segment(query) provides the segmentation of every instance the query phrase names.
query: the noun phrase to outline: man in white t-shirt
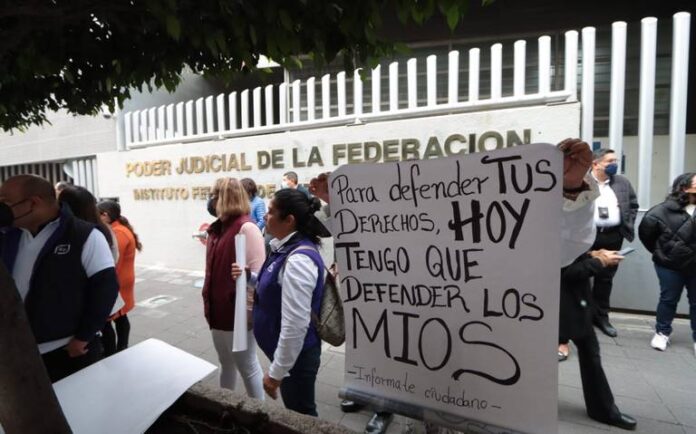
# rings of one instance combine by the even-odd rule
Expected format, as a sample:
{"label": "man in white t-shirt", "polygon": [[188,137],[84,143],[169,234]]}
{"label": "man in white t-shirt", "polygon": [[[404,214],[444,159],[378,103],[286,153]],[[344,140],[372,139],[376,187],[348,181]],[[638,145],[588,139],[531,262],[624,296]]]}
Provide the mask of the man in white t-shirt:
{"label": "man in white t-shirt", "polygon": [[45,179],[31,175],[21,175],[9,179],[0,186],[0,207],[4,208],[0,215],[5,217],[0,223],[0,258],[11,273],[24,304],[29,321],[51,381],[55,382],[99,360],[103,352],[97,333],[102,329],[117,297],[118,286],[113,259],[106,239],[92,224],[75,218],[67,207],[60,208],[53,186]]}

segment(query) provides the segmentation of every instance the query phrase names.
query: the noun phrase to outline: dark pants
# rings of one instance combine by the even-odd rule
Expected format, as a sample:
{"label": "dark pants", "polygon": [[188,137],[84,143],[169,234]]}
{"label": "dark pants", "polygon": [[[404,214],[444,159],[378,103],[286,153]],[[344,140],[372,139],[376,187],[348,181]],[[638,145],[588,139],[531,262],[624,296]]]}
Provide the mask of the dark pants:
{"label": "dark pants", "polygon": [[110,321],[106,323],[102,331],[102,341],[104,349],[104,356],[108,357],[118,352],[128,348],[128,344],[130,329],[130,324],[126,315],[122,315],[113,321],[116,330],[115,331]]}
{"label": "dark pants", "polygon": [[99,338],[95,338],[86,346],[87,354],[76,357],[70,357],[65,346],[42,355],[42,358],[52,384],[100,360],[103,355],[103,349]]}
{"label": "dark pants", "polygon": [[599,344],[594,329],[590,327],[589,333],[585,337],[572,339],[577,348],[584,397],[587,413],[591,418],[605,423],[621,415],[615,404],[613,395],[601,363],[600,350]]}
{"label": "dark pants", "polygon": [[660,286],[660,297],[656,314],[656,331],[668,336],[672,333],[672,324],[683,289],[686,287],[690,309],[689,309],[692,333],[692,338],[696,343],[696,274],[688,275],[658,265],[654,265],[656,270]]}
{"label": "dark pants", "polygon": [[[608,314],[610,309],[610,297],[612,289],[613,279],[617,271],[617,266],[605,267],[598,273],[594,277],[594,281],[592,290],[595,309],[595,320],[604,318],[608,318]],[[619,226],[606,231],[602,231],[597,227],[597,235],[594,244],[590,250],[606,249],[609,250],[620,250],[623,242],[623,237],[619,230]]]}
{"label": "dark pants", "polygon": [[302,350],[293,367],[289,372],[289,376],[284,378],[280,386],[281,394],[285,407],[296,412],[312,416],[319,416],[316,410],[315,393],[315,383],[320,364],[321,346],[318,345],[313,347]]}

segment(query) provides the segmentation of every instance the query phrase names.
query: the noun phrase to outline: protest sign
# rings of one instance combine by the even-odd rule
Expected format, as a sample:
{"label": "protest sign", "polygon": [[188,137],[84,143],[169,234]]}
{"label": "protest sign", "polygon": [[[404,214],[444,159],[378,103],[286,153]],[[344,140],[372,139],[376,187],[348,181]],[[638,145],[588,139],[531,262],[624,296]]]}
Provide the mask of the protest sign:
{"label": "protest sign", "polygon": [[532,432],[549,433],[557,431],[557,347],[560,267],[560,215],[562,207],[562,155],[554,146],[543,144],[533,144],[491,152],[431,160],[342,166],[331,174],[330,184],[332,223],[346,318],[345,395],[414,417],[423,418],[461,429],[475,426],[491,432]]}

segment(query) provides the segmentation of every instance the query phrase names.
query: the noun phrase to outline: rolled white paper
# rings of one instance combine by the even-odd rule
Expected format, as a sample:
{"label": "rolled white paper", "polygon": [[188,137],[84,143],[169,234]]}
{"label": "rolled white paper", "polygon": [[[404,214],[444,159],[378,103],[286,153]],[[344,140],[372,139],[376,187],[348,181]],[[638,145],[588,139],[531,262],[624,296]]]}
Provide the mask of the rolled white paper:
{"label": "rolled white paper", "polygon": [[247,281],[245,267],[246,269],[246,248],[245,235],[238,233],[235,237],[235,248],[236,262],[243,271],[236,281],[235,310],[235,317],[233,339],[233,352],[243,351],[247,350],[247,312],[246,308],[247,300]]}

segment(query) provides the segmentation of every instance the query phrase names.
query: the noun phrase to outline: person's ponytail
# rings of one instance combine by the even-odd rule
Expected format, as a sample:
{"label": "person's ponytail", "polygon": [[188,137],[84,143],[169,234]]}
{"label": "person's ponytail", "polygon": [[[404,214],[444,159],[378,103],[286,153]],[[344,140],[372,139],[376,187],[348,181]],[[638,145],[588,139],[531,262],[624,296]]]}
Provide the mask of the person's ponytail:
{"label": "person's ponytail", "polygon": [[134,230],[128,219],[121,215],[117,218],[117,222],[118,221],[130,231],[133,236],[135,240],[136,248],[138,251],[142,251],[142,243],[141,243],[137,234]]}

